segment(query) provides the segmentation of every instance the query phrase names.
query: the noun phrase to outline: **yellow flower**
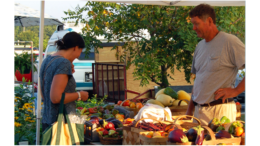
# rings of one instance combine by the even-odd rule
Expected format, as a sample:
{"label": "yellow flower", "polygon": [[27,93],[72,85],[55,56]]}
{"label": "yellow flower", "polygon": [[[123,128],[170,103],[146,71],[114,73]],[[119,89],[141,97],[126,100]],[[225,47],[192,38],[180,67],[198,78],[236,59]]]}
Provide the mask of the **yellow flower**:
{"label": "yellow flower", "polygon": [[29,120],[29,122],[36,122],[33,120]]}
{"label": "yellow flower", "polygon": [[30,116],[27,114],[25,114],[25,116]]}
{"label": "yellow flower", "polygon": [[16,120],[20,117],[15,117],[15,121]]}
{"label": "yellow flower", "polygon": [[19,127],[23,124],[21,124],[17,122],[14,123],[15,127]]}
{"label": "yellow flower", "polygon": [[33,106],[29,106],[29,108],[33,108]]}
{"label": "yellow flower", "polygon": [[17,97],[14,98],[22,100],[21,99],[23,98]]}
{"label": "yellow flower", "polygon": [[23,108],[27,109],[28,107],[29,109],[30,105],[29,103],[25,103],[23,106]]}
{"label": "yellow flower", "polygon": [[32,110],[27,109],[28,112],[32,112]]}
{"label": "yellow flower", "polygon": [[17,99],[15,99],[15,102],[17,102]]}
{"label": "yellow flower", "polygon": [[30,121],[31,117],[26,117],[25,121]]}
{"label": "yellow flower", "polygon": [[15,113],[17,112],[19,111],[15,111]]}
{"label": "yellow flower", "polygon": [[24,110],[24,108],[19,108],[19,110]]}
{"label": "yellow flower", "polygon": [[43,102],[41,102],[41,105],[43,105]]}

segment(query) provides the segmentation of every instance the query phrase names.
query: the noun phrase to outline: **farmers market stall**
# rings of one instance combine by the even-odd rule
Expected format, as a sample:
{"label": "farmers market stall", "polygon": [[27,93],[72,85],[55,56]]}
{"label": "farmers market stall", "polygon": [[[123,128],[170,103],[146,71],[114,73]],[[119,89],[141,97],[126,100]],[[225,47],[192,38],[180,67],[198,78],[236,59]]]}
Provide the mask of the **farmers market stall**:
{"label": "farmers market stall", "polygon": [[202,125],[199,119],[192,116],[185,115],[185,113],[178,110],[185,110],[190,101],[190,94],[182,90],[175,91],[169,87],[157,91],[154,99],[147,100],[145,103],[140,102],[136,99],[120,101],[117,104],[105,102],[106,97],[99,99],[95,96],[86,102],[80,101],[76,101],[76,111],[79,116],[84,116],[85,120],[84,125],[84,136],[85,144],[100,145],[172,145],[218,145],[222,144],[233,145],[245,145],[245,122],[237,120],[238,121],[231,121],[225,116],[221,117],[221,119],[213,118],[208,125]]}
{"label": "farmers market stall", "polygon": [[[171,1],[146,1],[143,3],[141,4],[146,4],[153,5],[151,4],[158,5],[162,5],[181,6],[193,6],[198,4],[194,1],[177,1],[173,0]],[[39,60],[39,71],[41,66],[42,60],[42,54],[43,48],[42,44],[43,40],[44,20],[44,1],[42,1],[41,4],[41,10],[40,23],[41,23],[40,27],[39,48],[40,48],[39,53],[40,53]],[[219,2],[215,1],[209,1],[205,2],[213,6],[245,6],[245,1],[224,1]],[[128,132],[137,133],[136,135],[139,136],[140,133],[139,132],[135,132],[135,129],[134,128],[130,126],[131,124],[126,124],[122,127],[128,129],[128,131]],[[36,144],[39,144],[39,123],[37,120],[37,126],[38,124],[37,131],[37,139]],[[240,125],[242,124],[235,124],[236,129],[243,129],[245,128]],[[125,2],[127,1],[122,1],[124,4],[124,2],[129,3],[140,3],[140,1],[131,1]],[[212,139],[214,142],[214,137],[212,133],[213,132],[209,132],[208,128],[204,128],[210,133],[211,133]],[[40,109],[41,105],[40,104],[40,100],[37,100],[38,101],[37,105],[39,108],[37,109]],[[172,130],[173,128],[174,127],[178,127],[178,124],[174,123],[172,125]],[[37,116],[38,120],[40,117],[40,110],[36,110],[39,116]],[[178,106],[181,106],[181,104],[186,104],[182,101],[178,103]],[[38,96],[36,96],[40,99],[42,97],[41,96],[38,91]],[[242,142],[244,138],[244,134],[242,134],[242,140],[241,140]],[[124,130],[123,131],[123,136],[127,131],[125,130]],[[110,1],[104,0],[104,2],[112,2],[114,1]],[[124,122],[130,121],[131,120],[128,120],[124,119]],[[40,86],[40,82],[38,80],[38,86]],[[142,133],[141,133],[141,135],[147,135]],[[130,127],[131,127],[131,130],[129,130],[129,126]],[[234,130],[231,132],[233,135]],[[201,132],[201,127],[199,127],[200,130]],[[115,132],[114,134],[119,134]],[[139,128],[137,127],[137,129],[141,129]],[[177,129],[181,129],[180,127]],[[132,126],[133,125],[134,121],[132,124]],[[40,87],[37,88],[40,89]],[[174,117],[175,119],[177,118],[175,117]],[[232,137],[231,139],[229,138],[231,141]],[[235,140],[234,140],[234,141],[238,142]],[[213,143],[212,141],[211,145]],[[115,1],[118,2],[120,1]],[[151,132],[150,135],[151,137]],[[162,139],[157,139],[160,140]],[[133,128],[133,132],[132,130]]]}

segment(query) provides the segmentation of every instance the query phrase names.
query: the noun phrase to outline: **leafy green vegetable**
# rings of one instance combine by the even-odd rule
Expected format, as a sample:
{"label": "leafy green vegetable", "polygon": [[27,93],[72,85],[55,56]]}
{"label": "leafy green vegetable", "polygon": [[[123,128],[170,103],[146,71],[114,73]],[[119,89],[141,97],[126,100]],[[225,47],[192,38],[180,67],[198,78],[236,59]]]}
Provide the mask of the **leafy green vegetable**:
{"label": "leafy green vegetable", "polygon": [[75,101],[76,103],[76,108],[79,107],[92,108],[98,106],[103,106],[105,105],[104,100],[107,99],[108,96],[106,95],[102,98],[98,99],[97,96],[97,94],[92,94],[95,96],[93,97],[88,99],[87,102],[79,101]]}

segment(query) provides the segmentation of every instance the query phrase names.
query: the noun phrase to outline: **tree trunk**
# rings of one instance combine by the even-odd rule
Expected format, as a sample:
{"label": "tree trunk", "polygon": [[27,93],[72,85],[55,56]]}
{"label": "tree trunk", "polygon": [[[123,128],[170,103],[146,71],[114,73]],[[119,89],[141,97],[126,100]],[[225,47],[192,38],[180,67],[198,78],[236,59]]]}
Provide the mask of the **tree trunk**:
{"label": "tree trunk", "polygon": [[162,77],[161,82],[162,84],[161,83],[161,88],[165,88],[169,86],[169,83],[167,77],[167,70],[165,65],[161,66],[161,71]]}

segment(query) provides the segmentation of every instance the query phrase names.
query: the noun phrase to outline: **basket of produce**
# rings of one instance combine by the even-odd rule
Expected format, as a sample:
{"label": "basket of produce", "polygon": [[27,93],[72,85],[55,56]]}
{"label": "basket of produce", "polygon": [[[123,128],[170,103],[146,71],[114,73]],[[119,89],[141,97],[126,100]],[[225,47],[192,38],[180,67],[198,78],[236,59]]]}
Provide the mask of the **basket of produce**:
{"label": "basket of produce", "polygon": [[209,127],[205,126],[199,126],[201,125],[195,127],[191,127],[187,132],[185,132],[181,129],[177,129],[177,128],[170,132],[168,135],[167,145],[224,145],[239,145],[241,141],[241,137],[237,138],[232,136],[231,134],[224,130],[220,130],[216,133],[213,132]]}
{"label": "basket of produce", "polygon": [[[125,125],[123,127],[123,145],[138,145],[140,144],[140,140],[139,133],[142,132],[147,132],[151,130],[154,131],[163,131],[165,127],[166,128],[169,123],[165,122],[160,122],[156,120],[147,118],[144,118],[137,121],[133,121],[131,124]],[[153,120],[155,122],[144,122],[146,121],[141,122],[142,120],[146,120],[145,119]]]}
{"label": "basket of produce", "polygon": [[[179,124],[182,128],[187,129],[191,129],[189,128],[194,127],[200,125],[201,125],[201,124],[200,120],[193,116],[187,115],[181,115],[183,116],[178,116],[174,121],[173,123],[175,124]],[[191,120],[183,120],[181,119],[185,119],[187,118],[192,118]],[[195,119],[196,123],[195,122],[194,123],[192,119]]]}
{"label": "basket of produce", "polygon": [[[118,101],[117,105],[120,106],[124,107],[125,109],[129,111],[133,111],[133,112],[135,116],[143,106],[143,105],[140,101],[138,102],[130,101],[133,99],[128,100],[130,99],[128,99],[123,101]],[[137,99],[136,99],[137,101],[139,100]]]}
{"label": "basket of produce", "polygon": [[116,128],[120,126],[121,125],[122,126],[125,119],[129,118],[130,114],[130,112],[125,109],[121,107],[115,107],[114,104],[105,104],[102,99],[96,99],[96,95],[91,99],[90,99],[86,102],[80,101],[76,102],[76,112],[80,115],[88,116],[84,125],[84,136],[87,141],[90,141],[95,142],[99,141],[99,138],[97,130],[100,127],[102,127],[104,120],[107,122],[109,121],[113,123],[115,127]]}
{"label": "basket of produce", "polygon": [[174,124],[172,125],[167,125],[167,126],[162,129],[161,130],[163,131],[154,131],[144,132],[140,132],[140,144],[145,145],[166,145],[166,143],[168,139],[168,131],[171,131],[171,129],[166,127],[169,126],[167,127],[171,127],[175,128],[175,126],[179,128],[180,130],[181,128],[178,124]]}
{"label": "basket of produce", "polygon": [[121,128],[114,129],[110,128],[111,129],[100,128],[99,130],[98,128],[99,137],[101,144],[106,145],[122,145],[123,137],[123,129]]}
{"label": "basket of produce", "polygon": [[240,145],[245,145],[245,122],[243,121],[235,121],[231,123],[229,123],[229,124],[225,126],[225,130],[227,131],[235,137],[241,137],[241,141]]}
{"label": "basket of produce", "polygon": [[171,111],[173,116],[176,116],[185,115],[188,108],[188,105],[191,98],[190,94],[189,94],[183,90],[179,90],[178,92],[175,92],[172,88],[168,87],[161,89],[157,92],[155,96],[155,100],[148,100],[147,103],[150,103],[159,105],[163,107],[169,107],[169,108]]}

